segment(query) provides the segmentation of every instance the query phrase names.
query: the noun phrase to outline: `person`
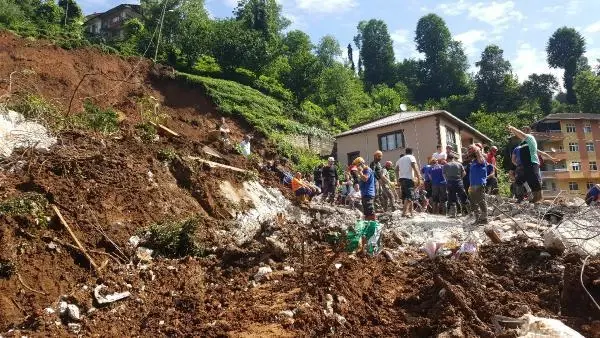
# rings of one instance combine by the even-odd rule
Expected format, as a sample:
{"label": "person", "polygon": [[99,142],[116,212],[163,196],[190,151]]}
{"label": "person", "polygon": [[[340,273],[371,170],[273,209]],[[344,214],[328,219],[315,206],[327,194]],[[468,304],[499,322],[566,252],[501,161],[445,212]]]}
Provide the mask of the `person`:
{"label": "person", "polygon": [[229,143],[229,139],[230,129],[227,123],[226,122],[225,117],[221,117],[220,123],[218,124],[216,129],[220,132],[221,136],[221,140],[225,143]]}
{"label": "person", "polygon": [[438,160],[447,160],[447,153],[442,150],[442,145],[438,145],[437,147],[437,151],[432,155],[432,159]]}
{"label": "person", "polygon": [[585,203],[589,206],[595,206],[600,204],[600,184],[594,184],[588,191],[585,197]]}
{"label": "person", "polygon": [[310,201],[315,194],[316,191],[307,183],[302,180],[302,174],[299,172],[297,172],[291,182],[292,190],[297,198],[299,198],[300,202],[304,203]]}
{"label": "person", "polygon": [[427,196],[429,199],[432,195],[432,188],[430,174],[431,169],[433,164],[435,164],[437,160],[432,157],[430,157],[427,164],[422,167],[421,172],[422,175],[424,179],[424,185],[425,191],[427,192]]}
{"label": "person", "polygon": [[460,200],[461,209],[463,216],[468,216],[468,197],[464,188],[463,179],[466,175],[466,172],[463,165],[457,160],[458,155],[451,152],[452,153],[448,153],[448,158],[449,162],[444,165],[443,170],[444,177],[446,178],[447,183],[448,199],[449,217],[453,218],[457,218],[457,204]]}
{"label": "person", "polygon": [[487,163],[492,165],[495,167],[497,167],[497,161],[496,157],[497,155],[498,149],[496,146],[492,146],[489,150],[487,154],[486,159]]}
{"label": "person", "polygon": [[359,157],[354,160],[353,164],[357,167],[360,180],[359,185],[361,196],[364,218],[366,220],[374,220],[376,219],[374,203],[375,195],[375,173],[371,168],[367,166],[363,158]]}
{"label": "person", "polygon": [[487,177],[486,192],[491,195],[497,195],[498,193],[498,183],[497,176],[496,167],[490,163],[487,163],[487,167],[486,168],[488,176]]}
{"label": "person", "polygon": [[240,150],[242,155],[246,157],[248,157],[251,153],[251,145],[250,143],[251,139],[250,135],[245,135],[241,143],[240,144]]}
{"label": "person", "polygon": [[315,185],[321,189],[323,189],[323,181],[322,170],[324,166],[321,162],[315,169],[313,173]]}
{"label": "person", "polygon": [[[537,142],[534,136],[530,134],[531,130],[528,126],[522,131],[510,125],[508,127],[509,132],[522,141],[521,146],[521,159],[523,163],[524,177],[532,191],[533,195],[532,203],[540,202],[543,198],[542,191],[542,182],[540,168],[540,162],[538,154],[545,156],[556,163],[558,161],[548,154],[538,149]],[[528,147],[529,159],[525,159],[523,148],[525,145]]]}
{"label": "person", "polygon": [[386,211],[390,208],[393,212],[395,209],[394,202],[395,204],[392,183],[390,176],[390,171],[394,165],[391,161],[387,161],[382,169],[381,174],[380,184],[381,190],[381,200],[383,209]]}
{"label": "person", "polygon": [[440,159],[432,166],[430,173],[430,179],[432,186],[432,214],[444,214],[444,216],[446,212],[447,190],[447,183],[443,173],[443,167],[446,163],[446,160]]}
{"label": "person", "polygon": [[400,158],[396,163],[395,169],[401,188],[401,198],[404,202],[403,209],[403,217],[414,217],[413,211],[414,191],[415,185],[414,181],[415,174],[418,178],[419,186],[422,179],[416,159],[412,154],[412,148],[406,148],[405,155]]}
{"label": "person", "polygon": [[374,171],[376,182],[376,192],[375,205],[378,209],[382,204],[381,199],[381,180],[382,166],[381,161],[383,157],[383,153],[378,149],[374,154],[374,160],[369,164],[370,169]]}
{"label": "person", "polygon": [[485,188],[487,180],[487,164],[482,149],[476,145],[469,146],[469,154],[471,159],[469,174],[470,187],[469,188],[469,196],[472,210],[476,217],[475,224],[483,225],[488,223],[487,214],[487,203],[485,197]]}
{"label": "person", "polygon": [[335,199],[336,187],[337,189],[338,175],[337,168],[335,164],[335,159],[329,156],[327,165],[324,166],[321,171],[322,175],[322,182],[323,200],[326,202],[333,203]]}

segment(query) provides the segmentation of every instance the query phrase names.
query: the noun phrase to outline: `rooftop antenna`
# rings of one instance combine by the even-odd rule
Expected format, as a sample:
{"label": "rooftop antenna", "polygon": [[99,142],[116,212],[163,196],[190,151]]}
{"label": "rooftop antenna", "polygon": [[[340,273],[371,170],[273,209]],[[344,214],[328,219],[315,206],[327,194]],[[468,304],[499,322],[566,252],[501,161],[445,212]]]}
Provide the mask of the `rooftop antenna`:
{"label": "rooftop antenna", "polygon": [[403,103],[400,105],[400,108],[402,112],[408,111],[407,110],[407,105]]}

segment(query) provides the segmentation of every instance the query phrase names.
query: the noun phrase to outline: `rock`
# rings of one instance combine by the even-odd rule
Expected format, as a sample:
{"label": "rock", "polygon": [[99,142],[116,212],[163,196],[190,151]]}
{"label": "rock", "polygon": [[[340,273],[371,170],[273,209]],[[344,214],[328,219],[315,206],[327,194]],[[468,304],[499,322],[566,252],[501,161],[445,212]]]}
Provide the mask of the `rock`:
{"label": "rock", "polygon": [[281,311],[280,310],[279,315],[290,318],[293,318],[295,314],[294,313],[293,311],[289,310],[283,310],[285,311]]}
{"label": "rock", "polygon": [[53,308],[49,307],[44,310],[47,314],[51,314],[55,313],[55,310]]}
{"label": "rock", "polygon": [[58,306],[59,312],[59,313],[61,316],[66,314],[68,306],[68,303],[64,301],[60,301]]}
{"label": "rock", "polygon": [[68,323],[68,328],[72,333],[77,334],[81,331],[81,324],[73,323]]}
{"label": "rock", "polygon": [[67,313],[69,318],[76,321],[79,321],[81,318],[79,307],[73,304],[68,304],[67,309]]}
{"label": "rock", "polygon": [[128,241],[129,244],[134,248],[136,248],[139,244],[141,242],[141,238],[138,236],[131,236]]}
{"label": "rock", "polygon": [[341,263],[337,263],[333,266],[335,266],[335,268],[339,270],[342,266],[342,264]]}
{"label": "rock", "polygon": [[148,263],[152,261],[152,258],[153,250],[148,248],[142,247],[138,247],[136,251],[136,256],[139,260],[140,262],[144,263]]}
{"label": "rock", "polygon": [[254,280],[258,282],[268,278],[269,276],[273,271],[270,266],[262,266],[264,267],[259,267],[258,271],[254,276]]}
{"label": "rock", "polygon": [[455,327],[457,328],[450,329],[443,332],[437,335],[437,338],[456,338],[463,337],[465,336],[462,331],[461,327]]}
{"label": "rock", "polygon": [[551,256],[551,254],[547,252],[541,252],[540,255],[540,257],[545,258],[550,258]]}
{"label": "rock", "polygon": [[339,324],[342,325],[346,324],[347,322],[346,318],[342,316],[341,315],[336,313],[335,315],[334,313],[334,317]]}
{"label": "rock", "polygon": [[95,287],[94,292],[94,296],[99,305],[100,304],[106,304],[114,302],[125,298],[130,297],[131,294],[128,291],[119,293],[115,293],[108,295],[102,295],[100,294],[100,290],[107,287],[106,286],[102,284]]}
{"label": "rock", "polygon": [[447,292],[445,288],[442,288],[439,292],[438,294],[440,298],[443,298],[441,299],[445,298]]}
{"label": "rock", "polygon": [[281,242],[279,239],[274,236],[270,236],[266,238],[266,240],[269,245],[269,251],[276,257],[281,258],[285,257],[288,253],[289,251],[285,243]]}
{"label": "rock", "polygon": [[547,231],[543,234],[544,246],[547,250],[554,250],[560,252],[558,253],[563,253],[566,249],[566,247],[564,243],[563,238],[556,230],[552,229],[548,231]]}

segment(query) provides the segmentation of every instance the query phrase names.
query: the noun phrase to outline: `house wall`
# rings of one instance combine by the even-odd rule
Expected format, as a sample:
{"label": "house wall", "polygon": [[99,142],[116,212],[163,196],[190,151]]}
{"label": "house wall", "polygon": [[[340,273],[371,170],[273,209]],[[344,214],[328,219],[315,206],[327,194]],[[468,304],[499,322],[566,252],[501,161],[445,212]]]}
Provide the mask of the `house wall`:
{"label": "house wall", "polygon": [[96,34],[100,33],[102,26],[102,20],[98,17],[89,21],[86,25],[85,30],[91,33],[96,33]]}
{"label": "house wall", "polygon": [[[347,157],[349,153],[359,151],[361,156],[368,162],[373,161],[373,153],[379,149],[379,135],[399,131],[403,131],[406,146],[413,148],[413,153],[421,167],[435,151],[438,143],[438,136],[435,116],[429,116],[424,118],[375,129],[360,133],[341,137],[336,140],[337,144],[337,159],[341,165],[349,165]],[[398,159],[400,155],[405,153],[405,148],[401,148],[390,151],[385,151],[383,157],[383,161],[391,161],[395,163]]]}

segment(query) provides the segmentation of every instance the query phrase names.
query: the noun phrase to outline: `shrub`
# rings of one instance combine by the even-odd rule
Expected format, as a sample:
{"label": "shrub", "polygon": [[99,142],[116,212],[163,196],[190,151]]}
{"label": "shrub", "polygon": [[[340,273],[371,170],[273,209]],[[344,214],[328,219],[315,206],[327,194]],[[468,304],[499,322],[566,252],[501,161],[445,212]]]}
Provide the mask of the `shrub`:
{"label": "shrub", "polygon": [[280,82],[273,78],[262,75],[254,82],[253,87],[268,95],[284,101],[292,101],[293,96],[292,92],[285,88]]}
{"label": "shrub", "polygon": [[41,96],[33,94],[25,94],[25,95],[12,98],[8,108],[22,114],[26,118],[36,121],[55,131],[63,130],[68,124],[68,120],[61,113],[57,105],[47,100]]}
{"label": "shrub", "polygon": [[140,136],[143,141],[148,142],[152,142],[156,140],[157,140],[158,133],[155,127],[155,126],[150,123],[144,123],[136,125],[137,134]]}
{"label": "shrub", "polygon": [[171,162],[177,158],[177,154],[174,148],[169,147],[160,150],[157,155],[157,157],[160,161]]}
{"label": "shrub", "polygon": [[233,75],[232,75],[234,80],[240,83],[250,86],[254,85],[254,84],[257,79],[257,77],[255,73],[247,69],[241,68],[236,68]]}
{"label": "shrub", "polygon": [[199,224],[199,219],[195,218],[192,218],[181,221],[166,221],[153,224],[147,228],[144,245],[154,250],[159,254],[168,257],[178,258],[188,256],[200,256],[204,254],[204,250],[197,242],[195,237]]}
{"label": "shrub", "polygon": [[118,131],[119,127],[118,115],[116,111],[111,108],[102,108],[94,104],[90,100],[84,101],[84,112],[79,117],[83,126],[104,133],[110,133]]}
{"label": "shrub", "polygon": [[202,55],[197,62],[193,65],[193,73],[200,75],[204,75],[213,77],[217,77],[222,74],[222,70],[216,59],[208,55]]}
{"label": "shrub", "polygon": [[34,220],[37,226],[46,227],[48,223],[47,215],[46,211],[48,207],[48,201],[44,196],[38,193],[25,193],[23,195],[9,199],[0,203],[0,215],[10,216],[33,217]]}

